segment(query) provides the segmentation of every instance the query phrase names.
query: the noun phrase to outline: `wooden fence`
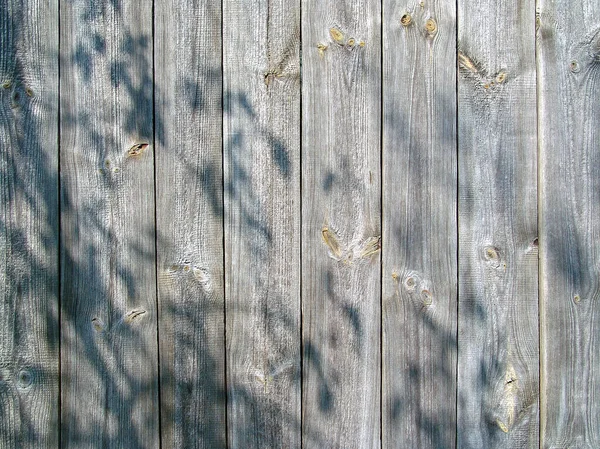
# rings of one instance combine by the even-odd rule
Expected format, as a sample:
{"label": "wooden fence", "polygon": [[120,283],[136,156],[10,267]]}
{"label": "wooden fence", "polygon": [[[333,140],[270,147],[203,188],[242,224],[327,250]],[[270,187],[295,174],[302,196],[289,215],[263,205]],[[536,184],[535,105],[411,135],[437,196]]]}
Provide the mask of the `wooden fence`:
{"label": "wooden fence", "polygon": [[375,448],[600,448],[600,4],[595,0],[408,0],[222,0],[4,0],[0,8],[0,274],[4,292],[0,301],[0,448]]}

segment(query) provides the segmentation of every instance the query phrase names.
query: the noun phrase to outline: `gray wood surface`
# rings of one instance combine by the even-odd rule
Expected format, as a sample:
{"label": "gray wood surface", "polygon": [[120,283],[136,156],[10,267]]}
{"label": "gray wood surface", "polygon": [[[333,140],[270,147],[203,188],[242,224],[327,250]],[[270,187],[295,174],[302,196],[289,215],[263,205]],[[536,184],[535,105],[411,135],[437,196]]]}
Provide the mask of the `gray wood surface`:
{"label": "gray wood surface", "polygon": [[0,318],[0,447],[213,448],[595,448],[600,447],[599,316],[600,101],[600,7],[595,0],[420,1],[362,0],[209,1],[79,0],[37,2],[8,0],[0,6]]}
{"label": "gray wood surface", "polygon": [[538,93],[540,120],[540,213],[541,361],[542,382],[541,397],[541,436],[543,448],[600,448],[600,379],[600,357],[598,350],[600,343],[599,275],[600,205],[600,143],[599,139],[600,105],[600,4],[595,0],[563,1],[540,0],[538,7]]}
{"label": "gray wood surface", "polygon": [[302,4],[303,105],[302,112],[302,206],[303,404],[303,447],[367,448],[380,446],[380,244],[380,199],[381,65],[380,2],[373,0],[351,2],[304,0]]}
{"label": "gray wood surface", "polygon": [[0,284],[2,288],[0,299],[0,448],[7,449],[26,447],[58,447],[59,354],[58,349],[58,158],[57,135],[58,127],[58,5],[56,1],[38,3],[26,1],[5,1],[0,8],[0,255]]}
{"label": "gray wood surface", "polygon": [[61,288],[62,312],[61,319],[62,447],[116,447],[155,448],[159,446],[156,288],[155,269],[153,119],[152,4],[141,0],[111,2],[79,0],[61,3],[61,100],[61,257],[62,271]]}
{"label": "gray wood surface", "polygon": [[228,441],[231,448],[301,448],[300,410],[301,405],[300,282],[300,4],[298,0],[279,1],[261,0],[252,2],[224,1],[224,106],[225,250],[228,412]]}
{"label": "gray wood surface", "polygon": [[404,3],[384,1],[383,48],[384,73],[383,80],[383,273],[382,277],[383,297],[383,447],[454,448],[456,436],[456,378],[457,240],[456,67],[456,10],[454,2],[438,1]]}
{"label": "gray wood surface", "polygon": [[458,87],[459,221],[459,309],[458,368],[458,446],[464,448],[538,447],[538,305],[537,196],[536,83],[535,60],[535,6],[533,1],[462,1],[458,1],[458,56],[459,70]]}
{"label": "gray wood surface", "polygon": [[157,262],[160,321],[161,419],[163,448],[214,448],[225,447],[226,436],[223,255],[222,149],[221,84],[221,8],[217,3],[205,0],[187,2],[169,1],[155,3],[156,159],[157,217]]}

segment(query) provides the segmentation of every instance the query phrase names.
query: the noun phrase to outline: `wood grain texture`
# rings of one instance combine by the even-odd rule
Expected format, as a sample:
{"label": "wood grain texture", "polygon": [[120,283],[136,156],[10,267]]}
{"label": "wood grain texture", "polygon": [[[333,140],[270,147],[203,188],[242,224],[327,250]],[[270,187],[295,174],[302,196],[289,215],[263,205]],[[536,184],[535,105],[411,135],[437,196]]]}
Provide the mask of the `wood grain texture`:
{"label": "wood grain texture", "polygon": [[61,214],[62,314],[61,318],[62,447],[116,447],[155,448],[159,446],[156,310],[153,149],[152,4],[141,0],[113,2],[75,0],[61,3]]}
{"label": "wood grain texture", "polygon": [[303,208],[302,229],[303,375],[303,448],[322,447],[367,448],[380,446],[380,245],[381,64],[380,2],[371,0],[351,2],[303,0],[302,5],[303,102],[302,189]]}
{"label": "wood grain texture", "polygon": [[581,0],[573,2],[539,0],[538,5],[538,85],[540,125],[540,209],[541,365],[542,377],[541,400],[542,448],[595,448],[600,446],[600,381],[599,327],[600,323],[599,291],[600,183],[599,98],[600,72],[600,3],[590,0]]}
{"label": "wood grain texture", "polygon": [[59,354],[58,349],[58,151],[57,141],[58,107],[58,7],[57,1],[4,1],[0,10],[0,205],[0,283],[2,290],[0,297],[0,448],[7,449],[26,447],[58,447]]}
{"label": "wood grain texture", "polygon": [[539,385],[538,377],[537,216],[537,174],[535,38],[534,1],[513,1],[501,2],[482,0],[473,2],[460,0],[458,4],[459,186],[459,298],[458,379],[458,446],[464,448],[538,447],[539,431],[538,397]]}
{"label": "wood grain texture", "polygon": [[281,1],[261,0],[250,2],[225,1],[224,6],[224,107],[226,274],[228,418],[229,446],[233,448],[301,448],[300,411],[301,404],[300,363],[300,57],[300,3],[296,0]]}
{"label": "wood grain texture", "polygon": [[155,3],[156,112],[157,253],[160,314],[160,345],[162,440],[163,448],[214,448],[225,447],[225,353],[224,328],[222,161],[222,133],[221,16],[221,6],[211,1],[198,0],[187,2],[168,1]]}
{"label": "wood grain texture", "polygon": [[383,87],[383,255],[383,447],[454,448],[456,436],[456,372],[457,242],[456,65],[456,3],[445,1],[422,2],[413,1],[408,3],[384,2],[383,55],[384,66]]}

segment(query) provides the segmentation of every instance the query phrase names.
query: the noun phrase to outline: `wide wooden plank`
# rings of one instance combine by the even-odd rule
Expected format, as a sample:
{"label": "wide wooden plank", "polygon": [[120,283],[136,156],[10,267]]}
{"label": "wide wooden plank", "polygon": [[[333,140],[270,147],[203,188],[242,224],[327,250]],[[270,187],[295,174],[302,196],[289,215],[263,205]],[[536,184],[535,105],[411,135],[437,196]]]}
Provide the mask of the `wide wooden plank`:
{"label": "wide wooden plank", "polygon": [[160,312],[160,347],[162,448],[225,448],[226,435],[223,251],[222,156],[221,8],[219,4],[208,0],[196,0],[187,2],[167,1],[155,3],[156,156],[158,289]]}
{"label": "wide wooden plank", "polygon": [[381,67],[380,2],[375,0],[343,1],[302,0],[302,7],[302,103],[302,205],[303,401],[303,447],[367,448],[380,446],[380,335],[381,299],[380,280],[381,214],[380,197]]}
{"label": "wide wooden plank", "polygon": [[455,448],[456,430],[456,355],[457,263],[456,74],[456,3],[443,0],[401,3],[386,0],[384,4],[383,51],[383,206],[383,399],[383,447]]}
{"label": "wide wooden plank", "polygon": [[58,345],[58,151],[57,141],[58,121],[58,3],[54,0],[45,2],[7,0],[0,6],[0,202],[2,206],[0,212],[0,284],[2,288],[0,299],[0,448],[11,449],[25,447],[47,448],[58,447],[59,358]]}
{"label": "wide wooden plank", "polygon": [[112,2],[75,0],[61,3],[61,125],[61,214],[62,314],[61,319],[62,447],[108,447],[157,448],[159,443],[154,208],[152,33],[152,4],[142,0],[127,0]]}
{"label": "wide wooden plank", "polygon": [[301,404],[300,283],[300,4],[298,0],[277,1],[257,0],[250,2],[225,1],[223,22],[224,72],[225,249],[228,411],[228,441],[231,448],[301,448],[300,410]]}
{"label": "wide wooden plank", "polygon": [[600,448],[600,354],[598,350],[600,346],[600,304],[599,300],[600,234],[600,132],[598,126],[600,119],[600,4],[594,0],[539,0],[538,5],[538,74],[540,157],[540,226],[541,362],[542,377],[541,406],[542,448]]}
{"label": "wide wooden plank", "polygon": [[458,84],[459,184],[459,327],[458,350],[458,446],[465,448],[538,447],[539,414],[538,399],[539,383],[538,378],[537,195],[536,82],[535,59],[535,6],[533,1],[459,0],[458,5],[458,52],[459,74]]}

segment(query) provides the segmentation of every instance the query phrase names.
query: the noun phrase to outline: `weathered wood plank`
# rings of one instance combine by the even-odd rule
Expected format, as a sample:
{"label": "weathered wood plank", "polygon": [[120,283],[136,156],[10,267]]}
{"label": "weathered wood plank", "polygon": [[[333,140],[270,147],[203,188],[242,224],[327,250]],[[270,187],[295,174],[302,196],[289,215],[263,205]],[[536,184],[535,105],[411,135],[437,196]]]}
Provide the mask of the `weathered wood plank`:
{"label": "weathered wood plank", "polygon": [[169,1],[155,3],[156,105],[157,259],[160,316],[160,345],[162,440],[164,449],[185,447],[212,448],[226,447],[226,428],[223,258],[222,143],[221,9],[220,4],[206,0],[196,0],[187,2]]}
{"label": "weathered wood plank", "polygon": [[302,4],[303,94],[302,196],[303,200],[302,240],[303,364],[303,440],[305,448],[322,447],[366,448],[380,446],[380,246],[381,57],[380,2],[373,0],[350,2],[304,0]]}
{"label": "weathered wood plank", "polygon": [[56,1],[41,2],[8,0],[2,3],[0,10],[0,202],[2,206],[0,212],[0,283],[2,290],[0,301],[0,448],[41,447],[58,447],[59,356],[58,347],[58,166],[57,126],[58,119],[58,5]]}
{"label": "weathered wood plank", "polygon": [[458,6],[459,77],[458,81],[459,155],[459,304],[458,373],[458,447],[469,448],[539,447],[538,381],[537,196],[536,92],[534,2],[511,0],[504,2],[488,0],[469,1],[459,0]]}
{"label": "weathered wood plank", "polygon": [[386,0],[384,4],[383,149],[383,359],[383,447],[414,448],[454,448],[456,436],[456,353],[457,265],[456,72],[456,3],[443,0],[401,3]]}
{"label": "weathered wood plank", "polygon": [[250,2],[224,1],[224,84],[225,194],[227,342],[228,424],[230,448],[257,448],[274,447],[301,448],[300,409],[301,405],[300,362],[300,89],[300,4],[298,0],[279,1],[262,0]]}
{"label": "weathered wood plank", "polygon": [[62,446],[67,447],[114,447],[157,448],[159,443],[154,211],[152,33],[152,4],[141,0],[113,2],[75,0],[61,3],[61,224],[62,248],[61,311]]}
{"label": "weathered wood plank", "polygon": [[541,406],[542,448],[600,448],[600,356],[598,350],[600,346],[600,309],[599,305],[600,229],[600,145],[598,124],[600,120],[600,4],[593,0],[563,1],[540,0],[538,4],[538,49],[540,136],[540,226],[541,361],[542,375]]}

